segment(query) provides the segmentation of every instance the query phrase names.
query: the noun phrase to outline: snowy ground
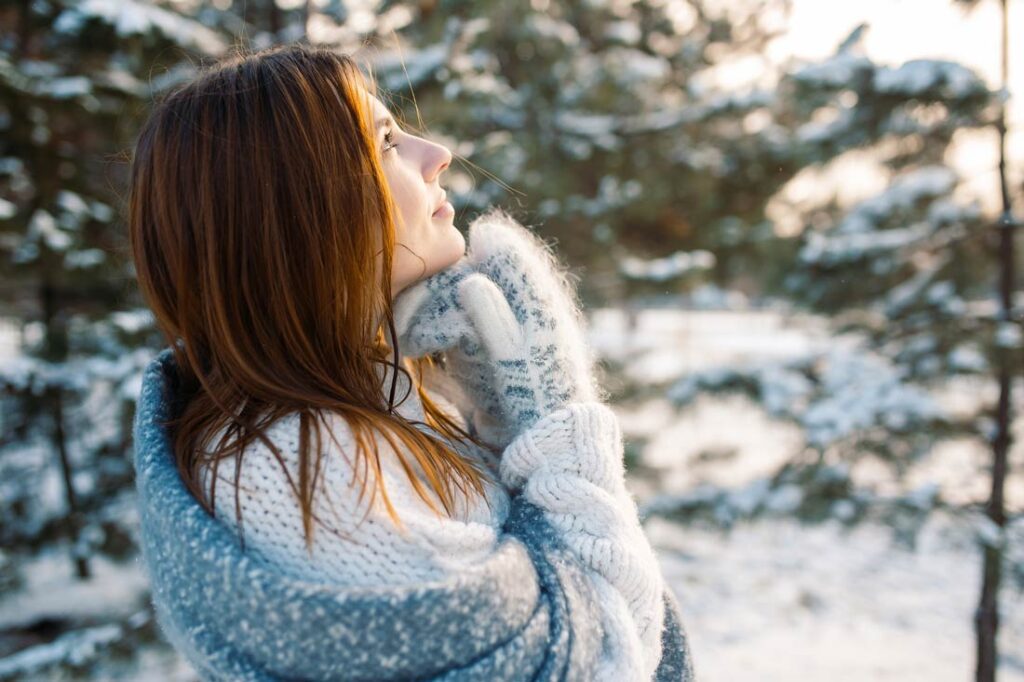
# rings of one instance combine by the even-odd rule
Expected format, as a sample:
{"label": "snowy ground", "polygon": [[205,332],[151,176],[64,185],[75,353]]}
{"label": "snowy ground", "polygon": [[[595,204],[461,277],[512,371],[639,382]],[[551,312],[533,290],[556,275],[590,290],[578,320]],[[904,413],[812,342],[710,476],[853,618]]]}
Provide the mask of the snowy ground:
{"label": "snowy ground", "polygon": [[[973,678],[974,652],[973,614],[980,588],[980,554],[973,529],[963,521],[936,514],[922,529],[915,551],[896,544],[890,528],[869,522],[848,531],[838,520],[814,526],[777,518],[738,523],[729,532],[652,517],[644,524],[662,559],[663,570],[680,601],[701,680],[793,680],[961,681]],[[655,493],[685,492],[702,483],[738,488],[773,471],[801,439],[796,426],[771,421],[746,398],[704,396],[681,416],[662,398],[618,410],[626,436],[644,438],[643,463],[658,472],[654,480],[631,480],[631,487],[641,501]],[[623,360],[627,374],[644,381],[658,381],[709,367],[794,357],[833,343],[820,320],[788,317],[775,311],[717,312],[640,311],[631,326],[619,311],[605,310],[594,315],[594,341],[606,354]],[[982,466],[986,455],[968,443],[944,443],[907,475],[906,488],[933,483],[947,500],[984,499],[987,482]],[[1000,682],[1024,681],[1024,595],[1003,586]],[[1018,509],[1024,501],[1023,420],[1019,420],[1006,501]],[[868,463],[853,472],[857,482],[896,487]],[[985,387],[971,386],[941,398],[944,405],[961,408],[964,392],[976,396]]]}
{"label": "snowy ground", "polygon": [[[980,555],[971,529],[962,522],[936,515],[923,529],[916,551],[894,544],[889,527],[865,523],[848,532],[837,521],[809,527],[783,518],[738,523],[730,532],[652,517],[644,524],[661,557],[663,569],[680,602],[700,680],[887,680],[940,682],[971,679],[974,662],[972,615],[980,585]],[[24,588],[0,598],[0,632],[50,615],[93,626],[88,639],[30,648],[21,660],[22,668],[39,670],[16,679],[43,680],[61,679],[40,664],[62,650],[98,665],[74,678],[189,681],[197,678],[160,639],[145,613],[146,583],[136,561],[119,565],[96,559],[94,580],[82,584],[72,578],[66,555],[53,553],[31,560]],[[743,398],[701,399],[687,415],[676,414],[664,400],[655,399],[617,408],[627,437],[647,442],[640,459],[655,476],[630,478],[630,486],[641,502],[654,494],[685,491],[702,482],[738,487],[771,471],[798,439],[795,427],[773,423]],[[818,320],[790,319],[771,311],[717,312],[640,311],[631,329],[618,311],[596,311],[591,336],[599,350],[624,362],[627,374],[646,381],[661,381],[683,372],[718,364],[804,353],[829,340]],[[983,490],[982,454],[953,443],[914,473],[914,483],[935,482],[949,495]],[[1024,596],[1004,587],[1002,601],[1000,682],[1024,681]],[[131,638],[141,643],[134,658],[111,644]],[[1020,505],[1023,486],[1019,473],[1011,480],[1011,503]],[[12,678],[3,666],[17,661],[0,660],[0,680]],[[707,457],[716,450],[729,453],[728,457]],[[1022,460],[1019,444],[1013,462]]]}
{"label": "snowy ground", "polygon": [[[974,650],[972,616],[980,585],[979,554],[965,536],[943,521],[927,524],[916,552],[893,547],[888,529],[870,524],[847,533],[836,523],[806,528],[795,522],[775,520],[736,525],[728,536],[712,530],[686,528],[655,518],[648,521],[647,532],[660,552],[664,574],[673,586],[685,616],[699,677],[705,680],[785,680],[962,682],[973,678]],[[1024,681],[1024,599],[1004,589],[1000,645],[1002,660],[1000,682]]]}

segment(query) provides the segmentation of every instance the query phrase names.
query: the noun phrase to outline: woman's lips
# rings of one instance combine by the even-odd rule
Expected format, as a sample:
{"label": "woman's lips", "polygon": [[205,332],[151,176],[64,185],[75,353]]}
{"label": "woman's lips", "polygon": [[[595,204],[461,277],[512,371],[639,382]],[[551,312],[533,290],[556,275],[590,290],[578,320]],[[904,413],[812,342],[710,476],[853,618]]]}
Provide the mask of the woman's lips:
{"label": "woman's lips", "polygon": [[446,200],[432,215],[432,217],[440,217],[454,211],[453,207],[451,203]]}

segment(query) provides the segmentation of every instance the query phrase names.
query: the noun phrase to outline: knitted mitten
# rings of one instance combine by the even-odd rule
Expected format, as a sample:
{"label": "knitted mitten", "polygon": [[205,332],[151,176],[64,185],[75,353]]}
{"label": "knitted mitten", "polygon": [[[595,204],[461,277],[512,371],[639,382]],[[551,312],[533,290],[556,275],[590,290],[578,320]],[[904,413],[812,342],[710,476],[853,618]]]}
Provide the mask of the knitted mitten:
{"label": "knitted mitten", "polygon": [[481,343],[477,330],[462,304],[461,296],[480,300],[501,295],[492,283],[476,276],[460,290],[467,277],[474,272],[467,258],[463,257],[453,265],[418,282],[403,291],[395,298],[393,309],[396,330],[403,355],[414,357],[444,351],[446,371],[459,385],[466,397],[464,408],[469,412],[470,421],[485,440],[504,448],[516,434],[508,431],[496,390],[493,365]]}
{"label": "knitted mitten", "polygon": [[542,417],[569,403],[598,400],[600,393],[593,372],[593,360],[585,339],[583,317],[568,279],[548,246],[500,209],[491,209],[470,224],[468,254],[448,268],[415,284],[395,298],[394,310],[396,327],[403,352],[412,357],[444,350],[449,374],[459,381],[478,414],[474,420],[492,443],[503,446]]}
{"label": "knitted mitten", "polygon": [[[494,377],[501,410],[514,432],[521,433],[542,417],[570,403],[600,400],[600,391],[593,372],[593,358],[586,341],[583,315],[576,302],[575,293],[555,256],[541,240],[500,209],[493,209],[470,224],[467,256],[469,263],[480,274],[468,276],[459,283],[461,303],[467,311],[494,365]],[[497,285],[497,290],[473,282],[482,276]]]}

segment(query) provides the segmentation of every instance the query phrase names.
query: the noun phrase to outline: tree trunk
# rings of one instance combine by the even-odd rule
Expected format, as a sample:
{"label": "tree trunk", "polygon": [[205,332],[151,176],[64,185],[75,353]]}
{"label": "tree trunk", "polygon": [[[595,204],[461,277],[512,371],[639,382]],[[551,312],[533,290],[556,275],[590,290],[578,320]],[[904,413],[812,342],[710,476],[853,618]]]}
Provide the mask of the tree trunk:
{"label": "tree trunk", "polygon": [[[53,424],[51,435],[52,444],[57,455],[64,485],[67,508],[65,519],[65,531],[72,548],[72,554],[76,575],[83,580],[91,577],[87,558],[78,553],[78,540],[82,524],[73,483],[73,472],[67,449],[67,442],[64,426],[63,399],[61,387],[49,385],[46,389],[46,403],[49,408]],[[57,290],[46,278],[41,289],[42,306],[46,333],[46,359],[51,362],[63,362],[67,357],[68,348],[66,327],[58,309]]]}
{"label": "tree trunk", "polygon": [[[999,622],[998,597],[1002,574],[1003,544],[998,542],[995,546],[986,545],[984,549],[982,591],[975,617],[977,641],[976,682],[995,682],[998,658],[997,642]],[[1011,443],[1012,397],[1011,391],[1014,368],[1020,366],[1013,362],[1014,349],[997,346],[999,395],[996,418],[996,432],[993,442],[992,486],[989,500],[986,506],[986,516],[1001,530],[1005,528],[1004,488],[1007,471],[1007,455]],[[1006,172],[1006,133],[1005,102],[1001,106],[997,123],[1000,145],[999,174],[1002,198],[1002,211],[997,228],[999,232],[999,272],[1000,324],[1013,324],[1013,295],[1015,275],[1014,220]],[[1001,63],[1001,86],[1006,90],[1008,82],[1008,15],[1007,0],[1000,0],[1002,16]]]}

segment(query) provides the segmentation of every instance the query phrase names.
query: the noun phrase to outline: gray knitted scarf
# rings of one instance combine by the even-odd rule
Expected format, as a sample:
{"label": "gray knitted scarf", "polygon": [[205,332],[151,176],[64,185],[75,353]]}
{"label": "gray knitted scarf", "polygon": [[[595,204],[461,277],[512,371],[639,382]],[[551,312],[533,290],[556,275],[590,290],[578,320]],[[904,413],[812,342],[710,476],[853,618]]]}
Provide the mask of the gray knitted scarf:
{"label": "gray knitted scarf", "polygon": [[[202,508],[179,479],[165,423],[179,408],[177,371],[171,348],[164,349],[146,368],[134,423],[135,457],[143,561],[152,583],[152,598],[159,625],[167,638],[205,680],[591,680],[602,642],[596,595],[577,560],[560,543],[540,509],[519,496],[514,497],[503,540],[493,555],[477,569],[445,580],[413,586],[359,587],[295,580],[242,550],[236,535]],[[694,679],[686,635],[673,594],[665,591],[666,612],[662,659],[655,678],[660,682]]]}

